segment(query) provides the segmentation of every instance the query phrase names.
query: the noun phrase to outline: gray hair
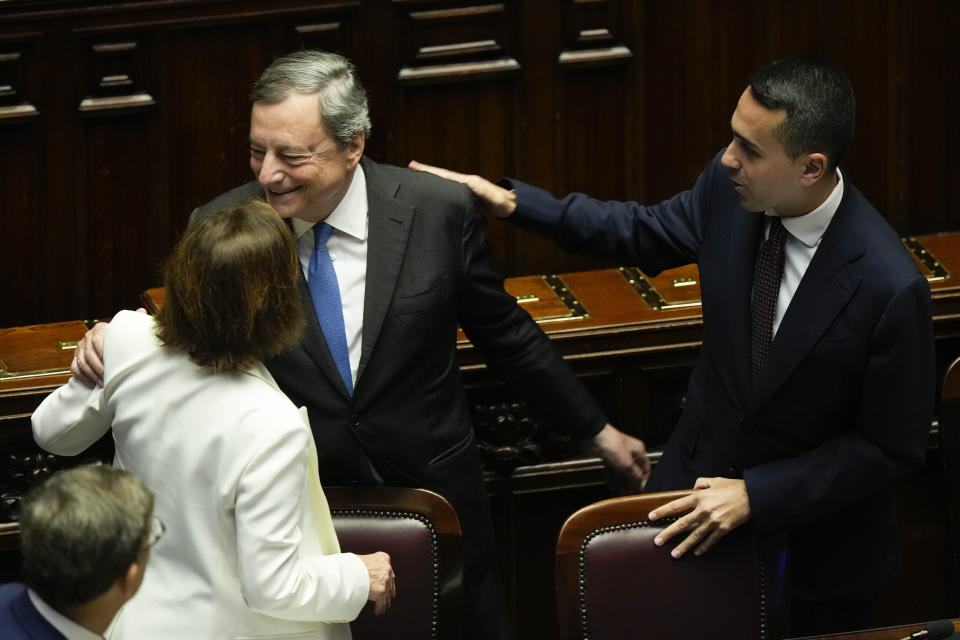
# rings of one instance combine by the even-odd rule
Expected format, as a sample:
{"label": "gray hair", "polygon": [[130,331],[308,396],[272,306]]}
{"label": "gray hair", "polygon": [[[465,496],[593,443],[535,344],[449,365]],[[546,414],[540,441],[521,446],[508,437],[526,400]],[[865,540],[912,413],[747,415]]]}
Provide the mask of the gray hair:
{"label": "gray hair", "polygon": [[58,473],[34,489],[23,500],[19,519],[24,582],[49,604],[55,607],[82,605],[104,593],[134,563],[145,548],[154,501],[153,493],[127,471],[109,466],[81,466]]}
{"label": "gray hair", "polygon": [[370,122],[366,91],[358,79],[355,66],[346,58],[337,54],[312,50],[293,52],[276,59],[261,75],[254,85],[251,97],[251,101],[272,104],[284,101],[293,93],[304,95],[318,94],[321,121],[339,148],[344,148],[361,132],[370,137],[372,127]]}

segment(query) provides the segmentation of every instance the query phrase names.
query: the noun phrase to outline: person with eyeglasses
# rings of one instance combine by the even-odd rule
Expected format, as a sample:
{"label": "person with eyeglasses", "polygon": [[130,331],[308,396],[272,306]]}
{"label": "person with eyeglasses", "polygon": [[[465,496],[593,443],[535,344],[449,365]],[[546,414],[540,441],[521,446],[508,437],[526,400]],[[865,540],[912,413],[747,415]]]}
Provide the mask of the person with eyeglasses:
{"label": "person with eyeglasses", "polygon": [[22,501],[19,520],[24,582],[0,585],[0,636],[6,640],[99,640],[120,608],[137,593],[145,574],[151,548],[164,533],[163,523],[153,515],[154,495],[141,481],[125,470],[108,466],[82,466],[60,472],[32,490]]}
{"label": "person with eyeglasses", "polygon": [[189,227],[169,257],[164,273],[166,300],[157,318],[125,310],[114,317],[104,340],[105,384],[91,389],[75,378],[49,396],[32,416],[34,436],[40,447],[59,455],[76,455],[112,428],[117,465],[137,474],[156,494],[156,513],[168,527],[165,535],[152,549],[152,563],[139,597],[120,612],[107,635],[111,639],[200,638],[206,640],[244,638],[350,638],[349,622],[372,599],[375,613],[386,611],[396,590],[389,556],[382,552],[361,556],[341,552],[319,481],[316,450],[307,417],[280,391],[261,360],[288,347],[300,337],[304,316],[296,286],[299,266],[294,241],[282,220],[267,203],[250,201],[226,208]]}

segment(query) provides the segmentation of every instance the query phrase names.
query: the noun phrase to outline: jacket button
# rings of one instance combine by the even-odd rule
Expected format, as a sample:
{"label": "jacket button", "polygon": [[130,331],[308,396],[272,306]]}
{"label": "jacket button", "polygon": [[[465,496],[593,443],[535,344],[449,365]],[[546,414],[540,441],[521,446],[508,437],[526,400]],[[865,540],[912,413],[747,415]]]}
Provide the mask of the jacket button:
{"label": "jacket button", "polygon": [[738,470],[732,466],[729,466],[726,471],[727,475],[727,477],[732,478],[738,478],[740,474]]}
{"label": "jacket button", "polygon": [[351,425],[354,429],[359,428],[360,424],[360,420],[358,416],[356,415],[352,415],[351,418]]}

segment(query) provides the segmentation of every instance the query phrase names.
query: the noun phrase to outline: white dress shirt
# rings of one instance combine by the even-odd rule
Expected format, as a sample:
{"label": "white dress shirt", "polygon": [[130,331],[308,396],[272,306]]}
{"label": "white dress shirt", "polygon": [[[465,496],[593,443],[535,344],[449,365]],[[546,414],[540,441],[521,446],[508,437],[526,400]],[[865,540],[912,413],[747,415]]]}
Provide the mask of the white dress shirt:
{"label": "white dress shirt", "polygon": [[[365,176],[362,167],[358,164],[347,192],[336,208],[325,220],[334,229],[328,241],[327,246],[337,277],[342,305],[352,379],[356,386],[362,343],[362,332],[367,258],[368,206]],[[305,279],[309,280],[309,264],[315,245],[314,235],[312,231],[314,224],[294,218],[292,222],[297,242],[299,256]]]}
{"label": "white dress shirt", "polygon": [[103,640],[103,636],[95,633],[85,628],[58,612],[50,606],[32,590],[28,588],[27,593],[29,599],[41,616],[45,619],[68,640]]}
{"label": "white dress shirt", "polygon": [[46,398],[32,417],[34,437],[43,449],[61,455],[76,455],[112,428],[116,452],[115,465],[135,473],[155,494],[154,513],[166,524],[166,535],[153,547],[140,591],[121,610],[106,636],[112,640],[282,638],[349,639],[349,625],[337,623],[355,618],[367,601],[370,580],[363,562],[356,555],[340,553],[327,504],[319,488],[312,434],[300,411],[279,390],[262,363],[244,373],[210,374],[181,354],[159,344],[152,317],[124,310],[112,319],[104,339],[104,386],[90,389],[74,379]]}
{"label": "white dress shirt", "polygon": [[[838,182],[826,200],[814,210],[804,215],[792,217],[781,217],[784,228],[788,232],[785,247],[785,267],[780,287],[772,334],[775,335],[794,295],[819,246],[825,232],[840,204],[843,194],[843,177],[838,167],[837,169]],[[767,217],[780,217],[776,210],[772,209],[765,212]],[[770,223],[767,219],[764,231],[764,240],[768,236]]]}

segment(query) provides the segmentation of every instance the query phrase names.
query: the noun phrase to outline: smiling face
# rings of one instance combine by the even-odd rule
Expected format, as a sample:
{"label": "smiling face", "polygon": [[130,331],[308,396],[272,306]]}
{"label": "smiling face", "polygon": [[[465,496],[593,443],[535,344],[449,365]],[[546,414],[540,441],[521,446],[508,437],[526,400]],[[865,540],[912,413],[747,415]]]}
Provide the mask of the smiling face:
{"label": "smiling face", "polygon": [[284,218],[294,217],[309,222],[316,222],[324,219],[335,209],[348,189],[354,170],[362,155],[365,135],[359,134],[344,148],[338,148],[321,121],[317,95],[293,94],[279,103],[255,102],[252,108],[250,134],[250,165],[270,204]]}
{"label": "smiling face", "polygon": [[776,139],[774,132],[787,116],[784,110],[768,110],[758,103],[747,88],[743,93],[731,120],[733,139],[722,156],[722,164],[730,169],[730,178],[744,208],[749,211],[762,212],[768,209],[776,209],[781,216],[799,215],[808,212],[806,195],[803,190],[806,159],[804,155],[794,159],[788,155],[780,141]]}

